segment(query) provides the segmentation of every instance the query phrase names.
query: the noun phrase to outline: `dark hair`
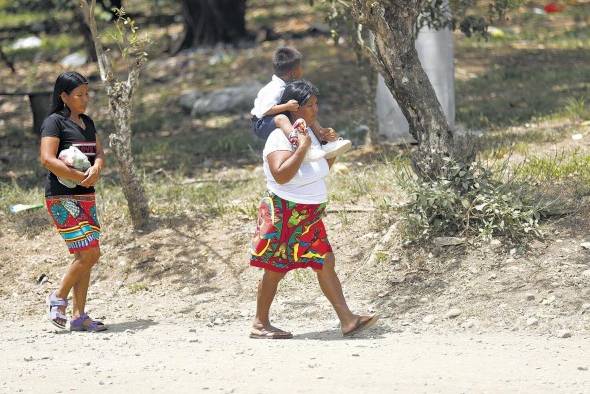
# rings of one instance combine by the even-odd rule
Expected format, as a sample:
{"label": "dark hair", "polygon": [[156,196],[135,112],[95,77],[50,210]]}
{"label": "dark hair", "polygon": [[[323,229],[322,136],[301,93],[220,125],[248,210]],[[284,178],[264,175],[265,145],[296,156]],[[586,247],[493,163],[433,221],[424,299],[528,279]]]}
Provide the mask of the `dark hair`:
{"label": "dark hair", "polygon": [[283,46],[285,47],[280,47],[274,52],[273,57],[273,66],[275,74],[279,76],[284,76],[301,64],[302,55],[299,51],[294,48]]}
{"label": "dark hair", "polygon": [[[319,91],[311,82],[302,79],[300,80],[291,81],[286,84],[285,89],[281,97],[279,104],[284,104],[291,100],[296,100],[300,106],[304,105],[312,96],[319,96]],[[290,118],[289,112],[284,114]]]}
{"label": "dark hair", "polygon": [[60,113],[65,116],[69,116],[69,110],[60,97],[62,92],[69,94],[75,89],[81,85],[88,84],[88,80],[83,76],[76,72],[69,71],[60,74],[56,80],[52,96],[52,106],[51,113]]}

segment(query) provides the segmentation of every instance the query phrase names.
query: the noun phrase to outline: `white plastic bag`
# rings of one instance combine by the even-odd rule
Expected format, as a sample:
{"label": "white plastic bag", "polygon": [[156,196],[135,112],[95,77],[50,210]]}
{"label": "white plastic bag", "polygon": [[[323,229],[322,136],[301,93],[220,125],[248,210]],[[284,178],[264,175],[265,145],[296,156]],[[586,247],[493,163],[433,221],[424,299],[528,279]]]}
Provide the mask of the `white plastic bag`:
{"label": "white plastic bag", "polygon": [[[58,158],[66,164],[67,166],[83,172],[87,170],[91,165],[89,161],[87,156],[74,146],[70,146],[69,148],[63,150],[59,153]],[[75,181],[58,177],[58,181],[63,185],[69,188],[74,188],[78,185]]]}

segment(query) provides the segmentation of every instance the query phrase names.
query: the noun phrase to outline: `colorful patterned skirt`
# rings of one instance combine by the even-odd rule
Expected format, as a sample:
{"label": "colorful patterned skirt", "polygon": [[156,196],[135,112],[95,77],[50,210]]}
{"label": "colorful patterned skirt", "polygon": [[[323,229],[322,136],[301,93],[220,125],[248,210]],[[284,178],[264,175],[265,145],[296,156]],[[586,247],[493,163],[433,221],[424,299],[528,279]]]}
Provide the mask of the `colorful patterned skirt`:
{"label": "colorful patterned skirt", "polygon": [[46,205],[58,231],[65,241],[70,253],[73,254],[83,250],[99,246],[100,231],[100,227],[98,219],[94,194],[87,194],[83,195],[59,196],[46,197]]}
{"label": "colorful patterned skirt", "polygon": [[322,269],[326,255],[332,251],[322,219],[325,214],[326,203],[320,204],[300,204],[282,199],[274,194],[270,194],[261,200],[259,209],[257,227],[252,243],[250,265],[278,272],[285,272],[298,268],[305,268]]}

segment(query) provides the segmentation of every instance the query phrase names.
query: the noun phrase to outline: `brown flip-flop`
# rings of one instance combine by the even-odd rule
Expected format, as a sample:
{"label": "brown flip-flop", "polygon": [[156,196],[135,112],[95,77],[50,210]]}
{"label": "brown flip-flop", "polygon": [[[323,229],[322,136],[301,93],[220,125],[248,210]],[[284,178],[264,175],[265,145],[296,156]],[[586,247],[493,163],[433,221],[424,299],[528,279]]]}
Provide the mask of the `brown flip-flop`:
{"label": "brown flip-flop", "polygon": [[380,317],[378,314],[374,314],[368,319],[364,321],[361,321],[362,317],[359,316],[359,317],[355,326],[353,329],[343,334],[344,337],[352,336],[357,333],[373,326],[376,324]]}
{"label": "brown flip-flop", "polygon": [[290,339],[293,337],[292,333],[284,331],[271,331],[264,329],[253,330],[250,334],[250,338],[257,339]]}

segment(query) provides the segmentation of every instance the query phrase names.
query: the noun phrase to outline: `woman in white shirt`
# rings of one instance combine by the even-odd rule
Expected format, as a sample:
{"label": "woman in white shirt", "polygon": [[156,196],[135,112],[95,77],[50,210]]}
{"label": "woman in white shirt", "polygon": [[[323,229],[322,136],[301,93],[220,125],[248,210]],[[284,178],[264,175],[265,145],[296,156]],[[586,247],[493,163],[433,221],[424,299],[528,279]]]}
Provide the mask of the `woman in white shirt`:
{"label": "woman in white shirt", "polygon": [[[269,194],[261,201],[258,217],[257,228],[252,244],[252,254],[250,265],[265,269],[264,275],[258,286],[257,309],[250,336],[254,338],[275,339],[293,338],[291,333],[270,325],[269,311],[280,281],[289,270],[300,268],[312,268],[316,272],[321,289],[334,308],[340,320],[342,335],[348,336],[373,325],[379,319],[377,315],[357,315],[350,312],[343,294],[340,282],[334,269],[335,260],[322,219],[325,214],[327,199],[327,190],[324,178],[328,176],[333,160],[303,161],[309,146],[321,144],[309,128],[303,127],[298,130],[298,148],[292,152],[291,143],[280,129],[274,130],[267,139],[263,152],[263,166]],[[309,81],[300,80],[287,83],[281,101],[297,100],[299,108],[286,114],[292,122],[300,118],[310,125],[316,120],[318,109],[318,91]]]}

